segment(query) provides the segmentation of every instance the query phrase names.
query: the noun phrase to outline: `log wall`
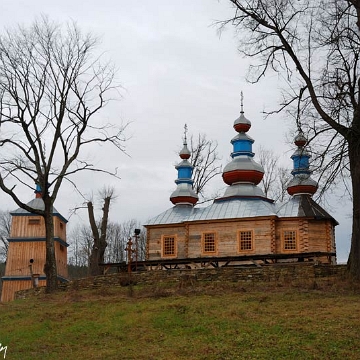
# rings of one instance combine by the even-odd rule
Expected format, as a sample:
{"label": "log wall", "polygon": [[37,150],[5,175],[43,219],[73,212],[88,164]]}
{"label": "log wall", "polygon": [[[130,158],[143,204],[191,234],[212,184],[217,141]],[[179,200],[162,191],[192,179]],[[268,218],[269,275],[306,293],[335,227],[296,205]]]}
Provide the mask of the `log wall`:
{"label": "log wall", "polygon": [[[263,254],[284,254],[312,252],[335,252],[334,224],[329,220],[316,220],[304,218],[293,218],[281,219],[274,217],[265,217],[241,219],[221,220],[198,222],[193,222],[163,226],[147,226],[148,242],[148,260],[154,260],[162,258],[162,235],[176,236],[176,255],[172,257],[183,258],[194,258],[208,256],[219,256],[219,257],[240,255]],[[253,249],[240,252],[239,243],[239,231],[252,231],[253,237]],[[214,233],[216,240],[216,252],[207,254],[203,252],[202,240],[204,232]],[[284,231],[295,231],[296,235],[296,249],[285,249],[284,242]]]}

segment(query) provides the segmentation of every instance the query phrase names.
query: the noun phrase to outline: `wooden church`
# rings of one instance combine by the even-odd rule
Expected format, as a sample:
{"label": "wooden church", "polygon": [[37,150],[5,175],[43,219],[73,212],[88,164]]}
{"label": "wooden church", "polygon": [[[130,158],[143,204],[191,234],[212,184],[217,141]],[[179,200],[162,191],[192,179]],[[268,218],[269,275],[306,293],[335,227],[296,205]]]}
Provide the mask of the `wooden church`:
{"label": "wooden church", "polygon": [[[46,277],[44,273],[44,266],[46,261],[45,224],[43,217],[20,208],[10,213],[12,217],[10,235],[8,239],[9,244],[6,263],[5,274],[2,278],[2,288],[1,301],[4,302],[13,300],[16,291],[22,290],[34,287],[46,285]],[[66,241],[66,225],[67,221],[54,207],[53,211],[54,229],[55,252],[58,277],[59,281],[67,281],[67,247],[69,246]],[[37,188],[35,192],[36,197],[27,204],[29,206],[35,209],[44,209],[44,204],[41,195],[41,191]]]}
{"label": "wooden church", "polygon": [[296,149],[291,158],[293,162],[292,179],[286,187],[291,199],[283,203],[277,203],[266,197],[258,185],[263,178],[264,170],[254,159],[252,148],[254,141],[248,134],[252,123],[246,118],[241,103],[241,111],[233,126],[236,134],[231,141],[233,149],[231,154],[232,160],[224,168],[222,177],[227,187],[222,197],[215,199],[211,205],[206,207],[196,207],[198,199],[192,188],[192,166],[189,161],[190,156],[185,137],[184,146],[180,153],[181,162],[176,166],[178,177],[175,182],[177,186],[170,199],[174,206],[148,221],[145,226],[147,230],[147,260],[158,260],[197,259],[213,261],[219,259],[226,264],[234,260],[239,262],[252,261],[259,265],[266,263],[297,261],[315,261],[325,263],[336,263],[336,254],[334,228],[337,224],[336,220],[312,199],[312,195],[317,191],[317,184],[311,177],[309,166],[310,155],[306,149],[307,140],[303,134],[299,133],[295,140]]}

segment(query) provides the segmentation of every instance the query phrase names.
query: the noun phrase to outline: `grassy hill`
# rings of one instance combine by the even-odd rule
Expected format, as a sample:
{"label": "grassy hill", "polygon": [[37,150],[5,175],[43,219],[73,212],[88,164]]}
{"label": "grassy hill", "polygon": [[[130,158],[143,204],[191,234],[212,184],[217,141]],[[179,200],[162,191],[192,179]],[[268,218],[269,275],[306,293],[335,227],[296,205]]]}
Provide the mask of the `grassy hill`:
{"label": "grassy hill", "polygon": [[[354,287],[344,287],[340,284],[329,289],[303,289],[254,287],[246,288],[234,283],[220,283],[177,288],[160,285],[155,287],[135,286],[131,295],[129,287],[118,287],[79,291],[73,290],[52,295],[43,295],[0,305],[0,344],[7,347],[6,360],[60,359],[64,360],[119,359],[155,360],[170,359],[210,360],[229,359],[360,359],[360,294]],[[4,348],[0,353],[0,360],[4,352]]]}

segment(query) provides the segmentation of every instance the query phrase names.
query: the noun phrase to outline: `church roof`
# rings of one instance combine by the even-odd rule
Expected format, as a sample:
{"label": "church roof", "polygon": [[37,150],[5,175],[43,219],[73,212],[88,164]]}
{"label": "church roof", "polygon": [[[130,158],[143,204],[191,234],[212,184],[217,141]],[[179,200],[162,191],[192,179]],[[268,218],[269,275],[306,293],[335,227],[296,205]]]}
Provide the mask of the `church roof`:
{"label": "church roof", "polygon": [[209,220],[216,220],[229,219],[244,218],[266,216],[272,216],[276,215],[275,210],[275,206],[271,203],[267,201],[259,199],[242,199],[236,198],[222,201],[217,201],[207,207],[199,208],[194,208],[190,206],[183,206],[179,207],[179,205],[172,207],[159,215],[149,220],[146,225],[157,225]]}
{"label": "church roof", "polygon": [[240,199],[238,198],[221,201],[216,201],[208,207],[197,208],[187,205],[175,206],[169,209],[148,221],[146,225],[162,225],[198,221],[230,219],[252,218],[266,216],[276,216],[280,218],[297,217],[304,217],[313,218],[317,220],[330,220],[337,224],[337,221],[330,215],[307,194],[301,194],[293,197],[286,202],[282,203],[276,205],[270,202],[260,199]]}
{"label": "church roof", "polygon": [[312,199],[310,195],[306,194],[301,194],[294,196],[288,201],[277,205],[277,215],[280,217],[307,217],[326,220],[327,219],[331,220],[338,224],[338,223],[331,215]]}
{"label": "church roof", "polygon": [[[44,210],[45,208],[42,198],[35,198],[26,204],[30,207],[39,210]],[[24,209],[20,208],[19,208],[9,213],[13,216],[23,216],[36,215]],[[66,223],[68,222],[58,211],[54,206],[53,208],[53,215],[59,217],[62,221]]]}

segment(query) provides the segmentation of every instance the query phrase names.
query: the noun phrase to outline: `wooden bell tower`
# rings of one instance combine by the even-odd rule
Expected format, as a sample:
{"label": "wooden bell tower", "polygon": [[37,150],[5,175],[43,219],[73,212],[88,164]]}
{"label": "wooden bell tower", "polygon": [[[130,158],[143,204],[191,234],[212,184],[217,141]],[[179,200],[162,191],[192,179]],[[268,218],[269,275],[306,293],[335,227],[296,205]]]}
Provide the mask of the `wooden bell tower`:
{"label": "wooden bell tower", "polygon": [[[10,235],[8,239],[9,244],[6,263],[5,274],[2,278],[3,285],[2,287],[1,302],[13,301],[16,291],[22,290],[34,287],[46,285],[46,277],[44,273],[44,267],[46,260],[46,241],[45,222],[43,217],[20,208],[10,213],[12,217]],[[66,225],[67,221],[54,207],[53,212],[55,252],[58,276],[58,281],[67,281],[67,247],[69,246],[66,241]],[[36,209],[44,209],[44,204],[41,197],[36,191],[36,198],[30,201],[27,205]]]}

